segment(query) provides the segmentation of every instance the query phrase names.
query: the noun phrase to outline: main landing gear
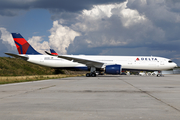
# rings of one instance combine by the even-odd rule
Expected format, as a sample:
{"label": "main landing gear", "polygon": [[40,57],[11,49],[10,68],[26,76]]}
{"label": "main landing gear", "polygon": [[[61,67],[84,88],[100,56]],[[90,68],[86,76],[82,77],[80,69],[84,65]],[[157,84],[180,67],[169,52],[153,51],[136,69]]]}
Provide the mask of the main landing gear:
{"label": "main landing gear", "polygon": [[87,73],[86,76],[87,77],[96,77],[96,68],[95,67],[91,67],[90,72],[91,73]]}
{"label": "main landing gear", "polygon": [[96,77],[96,73],[88,73],[87,72],[86,77]]}

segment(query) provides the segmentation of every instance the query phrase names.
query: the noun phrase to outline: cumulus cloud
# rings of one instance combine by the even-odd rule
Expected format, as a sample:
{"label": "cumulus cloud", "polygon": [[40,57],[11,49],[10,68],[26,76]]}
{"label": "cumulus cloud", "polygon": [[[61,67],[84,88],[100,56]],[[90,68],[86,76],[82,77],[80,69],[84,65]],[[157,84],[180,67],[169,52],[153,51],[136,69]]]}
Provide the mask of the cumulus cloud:
{"label": "cumulus cloud", "polygon": [[[70,45],[68,49],[69,54],[70,53],[75,53],[73,54],[80,53],[87,51],[86,52],[94,54],[104,54],[104,53],[108,54],[108,49],[110,54],[114,52],[115,54],[118,47],[120,52],[123,47],[131,48],[138,47],[140,48],[145,46],[143,45],[148,45],[161,42],[164,38],[165,35],[163,30],[153,25],[153,24],[149,19],[148,20],[144,14],[141,14],[136,10],[131,9],[127,7],[127,2],[126,2],[118,4],[102,5],[99,5],[95,6],[90,10],[83,10],[82,14],[81,14],[76,18],[78,22],[70,26],[72,29],[81,33],[82,33],[81,36],[75,38],[75,40]],[[133,53],[129,51],[128,51],[125,53]],[[96,49],[96,51],[93,50]],[[85,51],[82,50],[84,49]]]}
{"label": "cumulus cloud", "polygon": [[28,43],[37,51],[43,54],[45,54],[44,51],[46,51],[50,49],[48,41],[43,41],[43,37],[41,36],[33,36],[33,37],[28,39]]}
{"label": "cumulus cloud", "polygon": [[180,11],[177,6],[180,6],[180,1],[174,1],[158,0],[153,0],[149,1],[143,0],[143,3],[142,0],[130,0],[127,4],[127,6],[131,9],[136,9],[140,14],[144,14],[146,17],[148,19],[157,27],[162,29],[165,33],[165,36],[167,40],[172,39],[179,39],[178,31],[180,30],[180,27],[176,27],[180,22],[180,16],[178,11]]}
{"label": "cumulus cloud", "polygon": [[1,36],[2,41],[5,43],[6,42],[12,46],[14,46],[14,40],[13,40],[11,35],[6,29],[6,28],[1,27],[0,30],[2,35]]}
{"label": "cumulus cloud", "polygon": [[[14,41],[12,38],[11,34],[5,29],[7,28],[0,27],[0,51],[11,52],[16,50],[15,46]],[[4,53],[1,53],[0,55],[3,55],[4,57]]]}
{"label": "cumulus cloud", "polygon": [[52,48],[56,50],[58,50],[56,51],[60,54],[65,54],[67,53],[66,49],[68,48],[70,43],[72,43],[75,37],[80,35],[79,33],[74,31],[68,27],[66,26],[62,26],[62,25],[57,22],[59,21],[55,21],[53,22],[53,26],[50,30],[51,35],[49,37],[49,43],[51,47]]}

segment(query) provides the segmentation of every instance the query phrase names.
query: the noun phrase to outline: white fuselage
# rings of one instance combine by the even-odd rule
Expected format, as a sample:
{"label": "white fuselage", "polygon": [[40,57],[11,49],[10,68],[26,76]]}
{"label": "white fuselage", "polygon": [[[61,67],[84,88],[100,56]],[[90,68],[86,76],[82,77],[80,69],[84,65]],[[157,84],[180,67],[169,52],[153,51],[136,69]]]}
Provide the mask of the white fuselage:
{"label": "white fuselage", "polygon": [[[122,70],[164,70],[171,69],[177,66],[177,64],[173,62],[166,58],[161,57],[147,56],[102,56],[84,55],[66,55],[68,56],[81,58],[95,61],[102,62],[108,64],[117,64],[121,65]],[[83,67],[87,67],[86,65],[71,61],[59,58],[55,56],[43,55],[24,55],[29,57],[30,58],[26,61],[40,65],[49,67],[54,68],[74,68]],[[23,54],[22,56],[24,56]]]}

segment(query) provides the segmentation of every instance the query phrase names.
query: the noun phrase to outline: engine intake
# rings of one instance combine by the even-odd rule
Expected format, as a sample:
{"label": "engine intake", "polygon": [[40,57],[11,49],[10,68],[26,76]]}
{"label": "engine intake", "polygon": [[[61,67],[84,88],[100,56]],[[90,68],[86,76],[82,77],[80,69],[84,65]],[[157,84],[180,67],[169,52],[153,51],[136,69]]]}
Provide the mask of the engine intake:
{"label": "engine intake", "polygon": [[115,64],[113,65],[107,65],[105,68],[105,73],[110,74],[120,74],[121,72],[121,65]]}

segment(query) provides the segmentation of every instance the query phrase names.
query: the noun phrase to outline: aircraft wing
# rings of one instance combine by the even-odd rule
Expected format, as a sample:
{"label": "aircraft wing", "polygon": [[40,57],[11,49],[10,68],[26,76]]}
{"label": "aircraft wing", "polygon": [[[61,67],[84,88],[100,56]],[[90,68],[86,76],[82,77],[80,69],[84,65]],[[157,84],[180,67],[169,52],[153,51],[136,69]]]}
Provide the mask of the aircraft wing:
{"label": "aircraft wing", "polygon": [[57,57],[65,59],[73,62],[77,62],[83,64],[84,64],[89,67],[91,67],[102,68],[105,63],[92,60],[85,59],[71,56],[59,55],[53,55],[49,53],[46,51],[45,52],[49,55],[53,56],[57,56]]}
{"label": "aircraft wing", "polygon": [[14,57],[23,59],[24,60],[28,60],[29,57],[27,56],[23,56],[16,54],[8,53],[4,53],[6,54]]}

